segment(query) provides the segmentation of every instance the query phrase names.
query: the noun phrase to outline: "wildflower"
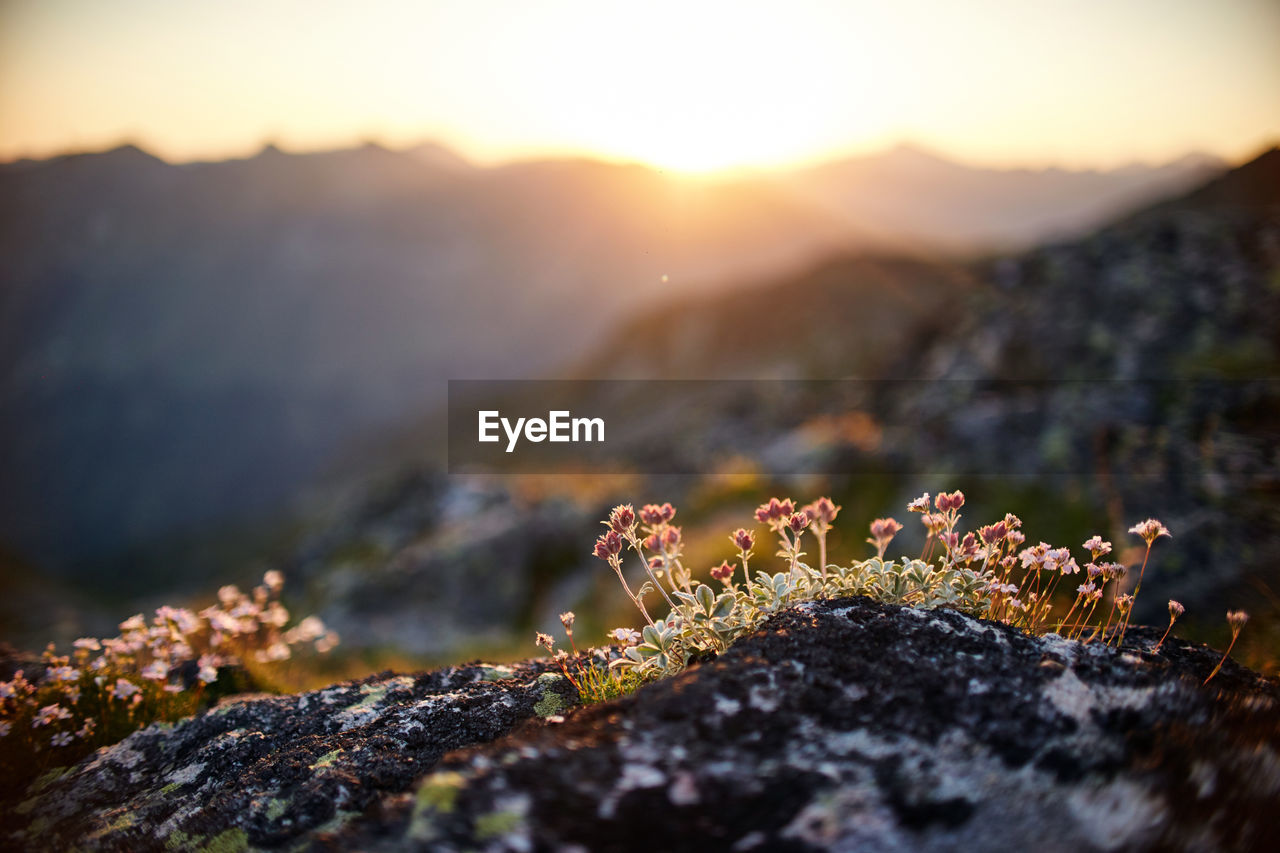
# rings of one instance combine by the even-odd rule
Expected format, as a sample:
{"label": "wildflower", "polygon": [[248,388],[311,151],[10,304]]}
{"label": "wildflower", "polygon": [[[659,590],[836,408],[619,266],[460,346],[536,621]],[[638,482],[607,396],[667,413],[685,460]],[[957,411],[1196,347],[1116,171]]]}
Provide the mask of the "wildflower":
{"label": "wildflower", "polygon": [[1172,599],[1168,601],[1168,609],[1170,616],[1169,625],[1160,640],[1152,650],[1153,652],[1158,651],[1171,631],[1173,626],[1176,621],[1185,611],[1185,607],[1180,603]]}
{"label": "wildflower", "polygon": [[795,512],[794,503],[789,499],[780,500],[776,496],[756,509],[755,516],[759,522],[768,524],[775,530],[779,529],[787,524],[791,515]]}
{"label": "wildflower", "polygon": [[322,638],[315,641],[315,648],[318,653],[322,654],[326,654],[338,645],[340,641],[339,635],[335,632],[331,631],[327,631]]}
{"label": "wildflower", "polygon": [[1128,532],[1140,536],[1147,544],[1149,548],[1155,540],[1161,536],[1172,537],[1167,528],[1160,522],[1154,518],[1150,518],[1130,528]]}
{"label": "wildflower", "polygon": [[930,501],[930,493],[924,492],[921,496],[910,501],[907,506],[909,512],[925,513],[928,512]]}
{"label": "wildflower", "polygon": [[989,545],[993,545],[1005,539],[1009,531],[1004,521],[1001,521],[994,524],[980,527],[979,534],[984,544]]}
{"label": "wildflower", "polygon": [[728,583],[734,572],[734,566],[725,560],[720,566],[714,567],[709,571],[712,578],[723,582]]}
{"label": "wildflower", "polygon": [[80,676],[80,670],[67,666],[58,666],[50,668],[46,672],[46,678],[51,681],[56,682],[68,682],[77,680]]}
{"label": "wildflower", "polygon": [[216,667],[205,662],[205,657],[202,657],[197,676],[200,681],[205,684],[210,684],[216,681],[218,676],[218,672]]}
{"label": "wildflower", "polygon": [[746,552],[751,550],[754,544],[754,534],[743,528],[739,528],[730,538],[740,552]]}
{"label": "wildflower", "polygon": [[1012,513],[1007,513],[1004,519],[1004,522],[1007,528],[1011,530],[1015,530],[1021,527],[1022,523],[1021,519]]}
{"label": "wildflower", "polygon": [[1035,571],[1039,571],[1044,568],[1051,547],[1046,543],[1042,541],[1038,545],[1029,547],[1022,550],[1019,554],[1023,568],[1029,568]]}
{"label": "wildflower", "polygon": [[114,697],[121,700],[126,700],[140,692],[140,688],[131,682],[119,677],[111,690]]}
{"label": "wildflower", "polygon": [[608,523],[611,530],[620,535],[626,534],[634,525],[636,516],[634,509],[630,504],[615,506],[610,514]]}
{"label": "wildflower", "polygon": [[640,518],[646,525],[653,526],[668,522],[674,517],[676,510],[669,502],[661,505],[649,504],[642,508],[640,512]]}
{"label": "wildflower", "polygon": [[618,644],[624,646],[628,646],[635,645],[642,638],[639,632],[629,628],[616,628],[608,635]]}
{"label": "wildflower", "polygon": [[965,498],[962,492],[956,491],[949,494],[939,493],[935,500],[935,505],[938,510],[945,513],[961,508],[964,504]]}
{"label": "wildflower", "polygon": [[937,535],[943,531],[946,527],[946,518],[940,514],[924,513],[921,518],[922,523],[930,534]]}
{"label": "wildflower", "polygon": [[76,732],[76,736],[82,739],[88,739],[93,733],[96,727],[96,720],[89,718],[84,720],[83,724],[80,729]]}
{"label": "wildflower", "polygon": [[0,699],[6,699],[16,697],[17,691],[13,682],[6,681],[4,682],[0,682]]}
{"label": "wildflower", "polygon": [[159,661],[154,661],[142,669],[140,674],[143,678],[156,681],[167,681],[169,668],[166,664]]}
{"label": "wildflower", "polygon": [[790,515],[788,522],[788,526],[793,532],[798,534],[807,529],[810,523],[809,517],[804,512],[798,512]]}
{"label": "wildflower", "polygon": [[0,720],[0,737],[5,737],[10,733],[12,726],[10,722],[6,721]]}
{"label": "wildflower", "polygon": [[264,575],[263,580],[264,584],[274,593],[279,593],[283,586],[284,580],[283,574],[277,570],[273,569],[267,571]]}
{"label": "wildflower", "polygon": [[1085,565],[1086,573],[1091,582],[1103,574],[1103,567],[1091,562]]}
{"label": "wildflower", "polygon": [[1023,544],[1027,539],[1024,534],[1017,530],[1010,530],[1006,536],[1006,541],[1013,547]]}
{"label": "wildflower", "polygon": [[279,641],[270,644],[267,648],[259,650],[255,654],[255,659],[261,662],[276,662],[290,659],[292,653],[287,645]]}
{"label": "wildflower", "polygon": [[1108,541],[1103,541],[1100,536],[1095,535],[1083,543],[1082,547],[1089,551],[1094,560],[1111,552],[1112,548],[1112,543]]}
{"label": "wildflower", "polygon": [[617,533],[611,530],[598,538],[594,548],[594,555],[600,559],[607,560],[621,552],[622,544],[621,539]]}
{"label": "wildflower", "polygon": [[1081,595],[1090,595],[1095,591],[1096,587],[1092,582],[1088,582],[1077,587],[1077,592]]}
{"label": "wildflower", "polygon": [[536,645],[546,649],[548,653],[552,653],[554,649],[554,639],[549,635],[541,632],[537,632],[535,641]]}
{"label": "wildflower", "polygon": [[137,614],[119,624],[119,628],[122,634],[145,630],[146,626],[144,618],[141,614]]}
{"label": "wildflower", "polygon": [[99,640],[94,638],[81,638],[74,641],[73,648],[89,651],[98,651],[102,648]]}
{"label": "wildflower", "polygon": [[681,543],[681,528],[673,526],[667,528],[662,537],[662,543],[666,550],[673,550]]}
{"label": "wildflower", "polygon": [[1132,595],[1126,594],[1122,594],[1116,598],[1117,609],[1122,613],[1126,613],[1131,609],[1134,598]]}
{"label": "wildflower", "polygon": [[59,720],[71,719],[72,715],[70,711],[58,704],[51,704],[41,707],[32,722],[32,728],[44,726]]}
{"label": "wildflower", "polygon": [[902,530],[902,525],[893,518],[879,518],[870,523],[871,538],[866,541],[877,548],[878,557],[882,558],[889,544],[898,532]]}
{"label": "wildflower", "polygon": [[224,607],[229,607],[235,604],[241,597],[241,591],[234,585],[224,585],[218,591],[218,598]]}
{"label": "wildflower", "polygon": [[837,505],[827,497],[821,497],[802,509],[812,522],[817,522],[824,526],[829,527],[835,520],[841,507]]}
{"label": "wildflower", "polygon": [[1218,673],[1231,651],[1243,627],[1249,619],[1246,611],[1227,611],[1226,618],[1232,633],[1232,638],[1222,658],[1203,684],[1206,684]]}
{"label": "wildflower", "polygon": [[64,732],[54,733],[50,740],[51,745],[55,747],[64,747],[70,744],[73,739],[73,735],[70,733]]}

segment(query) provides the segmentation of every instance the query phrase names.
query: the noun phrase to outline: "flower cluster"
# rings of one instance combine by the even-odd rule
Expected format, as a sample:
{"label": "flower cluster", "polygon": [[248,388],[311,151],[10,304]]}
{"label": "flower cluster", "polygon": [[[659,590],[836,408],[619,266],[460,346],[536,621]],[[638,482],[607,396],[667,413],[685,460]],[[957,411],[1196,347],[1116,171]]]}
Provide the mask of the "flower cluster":
{"label": "flower cluster", "polygon": [[86,637],[75,641],[70,654],[59,655],[51,644],[43,655],[41,673],[17,672],[10,681],[0,682],[0,749],[7,758],[23,753],[37,761],[7,762],[6,766],[33,766],[43,754],[58,753],[57,760],[71,760],[95,747],[114,742],[152,721],[177,719],[198,709],[205,691],[226,671],[248,664],[268,664],[290,659],[295,648],[309,643],[321,654],[334,648],[339,638],[313,615],[288,628],[289,614],[278,598],[284,583],[280,571],[267,571],[262,584],[246,594],[233,585],[220,588],[217,603],[197,612],[162,605],[149,622],[140,613],[120,623],[120,635],[103,639]]}
{"label": "flower cluster", "polygon": [[[611,635],[621,648],[608,664],[648,679],[678,672],[692,659],[719,652],[781,608],[796,601],[865,594],[882,601],[924,608],[946,607],[1005,622],[1035,634],[1051,632],[1087,643],[1096,640],[1121,645],[1155,540],[1172,535],[1162,523],[1150,518],[1129,530],[1147,545],[1132,593],[1124,585],[1128,567],[1105,559],[1112,551],[1112,543],[1096,535],[1083,542],[1080,563],[1069,547],[1056,547],[1045,542],[1027,546],[1021,520],[1012,513],[967,533],[959,530],[966,496],[957,490],[930,498],[928,492],[909,502],[907,510],[919,514],[927,536],[919,558],[886,561],[886,552],[903,525],[894,518],[878,518],[870,524],[868,541],[876,556],[844,566],[826,563],[826,536],[841,508],[825,497],[799,509],[792,499],[772,498],[757,508],[753,517],[776,537],[784,571],[748,570],[757,540],[754,530],[741,527],[728,536],[737,552],[737,563],[726,560],[711,568],[710,577],[719,587],[693,579],[681,561],[683,543],[680,530],[670,524],[677,511],[669,504],[644,506],[638,513],[628,504],[613,509],[593,553],[608,563],[646,623],[638,636],[629,629],[618,629]],[[634,552],[648,579],[634,592],[623,571],[623,556]],[[645,600],[656,591],[667,606],[667,615],[655,620]],[[816,567],[805,562],[805,534],[817,539],[819,554]],[[1169,601],[1170,629],[1184,610],[1178,602]],[[1233,641],[1246,617],[1232,612]],[[1055,607],[1070,601],[1062,616],[1055,618]]]}

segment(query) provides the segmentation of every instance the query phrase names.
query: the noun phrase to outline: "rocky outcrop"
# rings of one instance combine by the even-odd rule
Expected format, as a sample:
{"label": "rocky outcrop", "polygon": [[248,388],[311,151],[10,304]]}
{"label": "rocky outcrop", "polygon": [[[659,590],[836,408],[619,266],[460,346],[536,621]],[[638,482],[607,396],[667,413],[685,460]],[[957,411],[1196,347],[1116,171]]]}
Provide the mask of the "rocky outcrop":
{"label": "rocky outcrop", "polygon": [[212,849],[665,850],[697,848],[742,850],[949,850],[1280,849],[1280,831],[1268,810],[1280,797],[1280,684],[1229,662],[1206,687],[1217,653],[1173,639],[1153,653],[1157,632],[1133,630],[1122,651],[1043,637],[947,611],[918,611],[853,598],[795,606],[720,656],[617,702],[565,712],[572,688],[537,663],[500,668],[462,667],[420,676],[383,676],[298,696],[245,699],[173,727],[151,727],[34,789],[17,807],[10,844],[108,849]]}

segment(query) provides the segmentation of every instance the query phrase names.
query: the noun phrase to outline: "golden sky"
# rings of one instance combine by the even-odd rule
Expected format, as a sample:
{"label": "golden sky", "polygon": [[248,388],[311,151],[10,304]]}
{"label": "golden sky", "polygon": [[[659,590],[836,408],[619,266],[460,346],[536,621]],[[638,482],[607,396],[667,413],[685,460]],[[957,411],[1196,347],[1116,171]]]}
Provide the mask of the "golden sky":
{"label": "golden sky", "polygon": [[270,139],[286,149],[307,150],[376,139],[395,146],[435,138],[484,163],[540,155],[584,154],[693,171],[790,164],[880,148],[910,139],[972,162],[1005,165],[1111,166],[1135,160],[1162,161],[1197,149],[1240,160],[1280,137],[1280,0],[787,0],[778,3],[747,0],[406,0],[399,2],[324,0],[0,0],[0,159],[99,148],[130,140],[174,161],[246,155]]}

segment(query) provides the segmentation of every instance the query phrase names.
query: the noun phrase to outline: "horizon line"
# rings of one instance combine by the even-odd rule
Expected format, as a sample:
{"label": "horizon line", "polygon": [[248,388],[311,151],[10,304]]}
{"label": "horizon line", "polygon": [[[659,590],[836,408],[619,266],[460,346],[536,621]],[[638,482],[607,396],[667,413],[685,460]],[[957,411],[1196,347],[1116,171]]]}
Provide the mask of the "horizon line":
{"label": "horizon line", "polygon": [[637,158],[618,157],[567,147],[561,150],[553,148],[505,157],[477,158],[463,147],[433,137],[425,136],[414,142],[398,145],[376,137],[312,146],[288,146],[279,140],[265,139],[251,152],[217,157],[170,157],[158,153],[145,142],[128,136],[104,145],[72,148],[44,155],[23,154],[0,159],[0,167],[24,163],[48,163],[75,157],[104,155],[130,148],[170,166],[211,165],[252,160],[275,151],[287,156],[310,156],[348,152],[374,148],[397,154],[410,155],[419,148],[435,148],[458,159],[461,164],[478,171],[497,169],[515,165],[552,162],[585,162],[627,167],[638,167],[659,173],[694,179],[728,179],[761,175],[801,172],[841,163],[874,159],[905,151],[968,169],[1001,172],[1050,172],[1107,174],[1133,169],[1160,169],[1193,158],[1227,168],[1243,165],[1266,152],[1280,147],[1280,136],[1262,143],[1253,154],[1239,160],[1200,148],[1193,148],[1164,160],[1133,158],[1110,166],[1094,165],[1073,166],[1047,160],[1033,163],[1013,161],[1000,165],[978,162],[954,155],[938,147],[905,136],[881,146],[837,152],[827,157],[809,158],[790,164],[744,165],[712,170],[681,170],[650,163]]}

